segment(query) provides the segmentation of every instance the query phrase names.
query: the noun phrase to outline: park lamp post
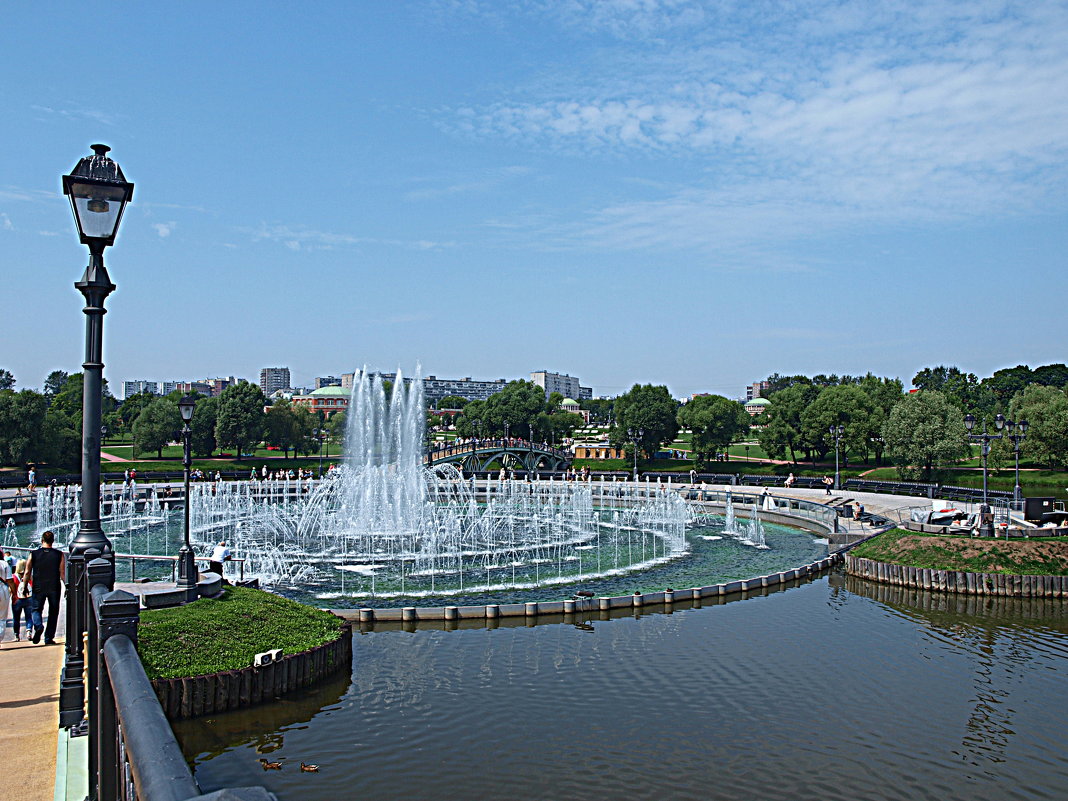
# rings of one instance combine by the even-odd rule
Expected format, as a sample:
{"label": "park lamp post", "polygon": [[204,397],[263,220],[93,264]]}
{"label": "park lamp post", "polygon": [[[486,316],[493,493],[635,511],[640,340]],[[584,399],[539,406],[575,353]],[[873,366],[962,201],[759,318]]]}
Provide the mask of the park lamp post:
{"label": "park lamp post", "polygon": [[320,428],[315,430],[315,435],[319,442],[319,458],[318,477],[321,481],[323,473],[323,446],[325,438],[325,434],[324,429]]}
{"label": "park lamp post", "polygon": [[184,590],[186,594],[186,602],[195,600],[197,596],[197,572],[194,553],[190,541],[190,516],[191,498],[190,494],[191,448],[191,423],[196,402],[196,395],[187,395],[180,400],[178,405],[183,423],[182,435],[183,443],[184,491],[184,541],[178,552],[178,570],[176,586],[180,590]]}
{"label": "park lamp post", "polygon": [[1006,438],[1013,442],[1013,448],[1015,459],[1015,481],[1013,501],[1014,508],[1018,511],[1020,511],[1022,500],[1022,490],[1020,485],[1019,472],[1019,465],[1020,445],[1021,441],[1025,439],[1029,424],[1025,419],[1018,422],[1011,420],[1005,420],[1005,426],[1007,430]]}
{"label": "park lamp post", "polygon": [[[987,433],[985,419],[983,423],[983,430],[981,434],[972,434],[977,419],[970,413],[965,416],[964,421],[969,440],[981,442],[981,457],[983,481],[983,498],[980,510],[980,533],[984,536],[994,536],[993,521],[988,500],[988,482],[987,457],[989,453],[991,441],[1002,438],[1002,433],[992,434]],[[995,425],[997,430],[1001,431],[1006,423],[1004,416],[1000,413],[995,416]]]}
{"label": "park lamp post", "polygon": [[841,486],[839,464],[839,454],[840,440],[844,433],[844,426],[840,424],[829,426],[829,433],[834,439],[836,459],[835,460],[835,469],[834,486],[835,490],[839,490]]}
{"label": "park lamp post", "polygon": [[638,482],[638,444],[640,440],[644,438],[645,432],[643,428],[632,429],[627,430],[628,437],[634,447],[634,466],[633,471],[634,481]]}
{"label": "park lamp post", "polygon": [[83,675],[85,663],[82,644],[88,620],[90,599],[85,579],[87,562],[101,557],[111,564],[106,584],[110,590],[114,585],[114,552],[112,544],[103,531],[100,518],[100,484],[103,326],[104,302],[114,288],[104,264],[103,250],[114,243],[123,212],[132,195],[134,185],[126,180],[118,164],[106,155],[110,148],[101,144],[93,144],[94,154],[81,159],[70,174],[62,177],[63,194],[69,197],[81,243],[89,247],[90,259],[82,278],[74,286],[85,298],[84,313],[86,317],[85,354],[83,365],[82,458],[79,530],[68,544],[65,656],[60,693],[60,725],[65,729],[82,723],[85,693]]}

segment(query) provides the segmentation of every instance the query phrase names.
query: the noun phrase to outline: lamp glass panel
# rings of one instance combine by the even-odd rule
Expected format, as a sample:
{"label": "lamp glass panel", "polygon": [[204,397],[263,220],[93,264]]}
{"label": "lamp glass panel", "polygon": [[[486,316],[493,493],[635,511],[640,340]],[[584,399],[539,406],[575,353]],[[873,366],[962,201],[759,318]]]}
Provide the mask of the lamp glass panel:
{"label": "lamp glass panel", "polygon": [[109,239],[114,236],[126,197],[125,187],[73,181],[70,185],[70,196],[80,233],[86,237]]}

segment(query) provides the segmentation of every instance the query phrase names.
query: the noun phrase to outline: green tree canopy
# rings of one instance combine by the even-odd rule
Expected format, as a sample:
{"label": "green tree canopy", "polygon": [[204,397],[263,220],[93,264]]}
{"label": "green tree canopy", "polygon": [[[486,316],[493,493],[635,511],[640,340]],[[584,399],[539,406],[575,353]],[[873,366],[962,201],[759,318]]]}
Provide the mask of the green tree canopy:
{"label": "green tree canopy", "polygon": [[190,437],[191,449],[195,455],[202,457],[210,457],[217,448],[217,441],[215,435],[220,400],[216,397],[202,397],[197,400],[190,425],[191,432]]}
{"label": "green tree canopy", "polygon": [[845,448],[866,453],[869,445],[874,405],[866,392],[858,386],[850,384],[841,384],[824,387],[820,392],[815,401],[802,412],[802,429],[805,440],[813,445],[822,456],[834,450],[835,437],[829,432],[832,426],[842,425],[844,429],[840,445]]}
{"label": "green tree canopy", "polygon": [[[544,390],[532,382],[524,380],[511,381],[500,391],[490,396],[485,402],[483,418],[483,426],[489,435],[503,435],[507,432],[516,437],[523,437],[527,435],[527,426],[536,422],[539,414],[548,410]],[[468,406],[463,412],[467,414]]]}
{"label": "green tree canopy", "polygon": [[584,399],[580,401],[580,408],[590,412],[590,418],[591,422],[600,423],[609,423],[612,419],[613,415],[614,401],[611,399]]}
{"label": "green tree canopy", "polygon": [[64,388],[70,375],[66,372],[62,370],[54,370],[49,373],[44,382],[43,392],[46,396],[51,397],[60,393]]}
{"label": "green tree canopy", "polygon": [[1022,452],[1053,469],[1068,466],[1068,396],[1065,391],[1054,387],[1031,384],[1014,397],[1010,405],[1010,418],[1016,421],[1027,420],[1029,427],[1021,446]]}
{"label": "green tree canopy", "polygon": [[144,452],[156,450],[158,457],[162,458],[162,449],[177,438],[183,426],[178,406],[168,398],[157,398],[151,403],[144,407],[133,424],[134,448],[134,455]]}
{"label": "green tree canopy", "polygon": [[140,414],[142,410],[153,402],[159,397],[154,394],[149,392],[140,392],[125,399],[117,408],[116,413],[117,418],[121,426],[125,429],[129,429]]}
{"label": "green tree canopy", "polygon": [[0,464],[18,466],[43,458],[44,441],[42,433],[47,409],[47,400],[43,395],[27,389],[16,393],[11,390],[0,390]]}
{"label": "green tree canopy", "polygon": [[5,369],[0,369],[0,391],[7,390],[13,390],[16,384],[14,375],[9,371]]}
{"label": "green tree canopy", "polygon": [[907,395],[893,408],[882,430],[888,455],[897,467],[899,475],[906,480],[921,479],[930,482],[937,470],[967,455],[966,432],[959,407],[949,401],[945,394],[931,389]]}
{"label": "green tree canopy", "polygon": [[637,438],[638,449],[649,456],[654,455],[663,444],[673,441],[678,431],[677,413],[678,404],[671,396],[666,386],[643,385],[635,384],[628,392],[615,399],[615,424],[609,434],[613,446],[628,448],[633,457],[632,435]]}
{"label": "green tree canopy", "polygon": [[294,408],[288,401],[280,400],[268,409],[264,419],[264,436],[267,444],[283,449],[286,458],[288,458],[290,449],[306,453],[313,451],[319,446],[312,432],[318,428],[318,419],[304,408]]}
{"label": "green tree canopy", "polygon": [[678,424],[692,431],[692,447],[700,463],[707,463],[715,453],[725,450],[731,443],[749,431],[751,419],[743,404],[717,395],[702,395],[692,399],[680,408],[677,415]]}
{"label": "green tree canopy", "polygon": [[764,450],[773,458],[782,459],[788,456],[796,464],[798,460],[798,453],[804,453],[807,457],[811,452],[812,446],[806,439],[803,431],[802,414],[809,405],[814,402],[820,390],[810,383],[804,382],[794,382],[784,389],[777,392],[770,396],[771,405],[766,408],[760,422],[766,421],[766,425],[758,431],[758,438]]}
{"label": "green tree canopy", "polygon": [[436,409],[456,409],[461,410],[469,403],[468,399],[455,395],[451,395],[441,398],[436,405]]}
{"label": "green tree canopy", "polygon": [[236,448],[238,461],[243,454],[262,439],[264,430],[264,407],[266,400],[259,386],[248,382],[242,382],[228,387],[221,393],[216,428],[216,439],[220,447]]}

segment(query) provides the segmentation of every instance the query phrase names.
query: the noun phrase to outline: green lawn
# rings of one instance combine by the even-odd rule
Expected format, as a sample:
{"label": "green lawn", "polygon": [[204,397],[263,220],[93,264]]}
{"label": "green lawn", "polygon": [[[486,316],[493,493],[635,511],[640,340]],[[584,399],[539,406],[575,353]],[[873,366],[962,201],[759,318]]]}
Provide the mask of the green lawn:
{"label": "green lawn", "polygon": [[249,667],[254,654],[279,647],[287,656],[333,641],[339,635],[341,620],[328,613],[263,591],[239,587],[228,587],[219,599],[202,599],[182,607],[142,611],[138,631],[138,651],[150,679],[185,677]]}
{"label": "green lawn", "polygon": [[984,573],[1002,573],[1016,575],[1068,575],[1068,543],[1061,538],[1032,538],[1025,540],[976,539],[971,537],[921,534],[894,528],[858,546],[852,552],[854,556],[911,567]]}

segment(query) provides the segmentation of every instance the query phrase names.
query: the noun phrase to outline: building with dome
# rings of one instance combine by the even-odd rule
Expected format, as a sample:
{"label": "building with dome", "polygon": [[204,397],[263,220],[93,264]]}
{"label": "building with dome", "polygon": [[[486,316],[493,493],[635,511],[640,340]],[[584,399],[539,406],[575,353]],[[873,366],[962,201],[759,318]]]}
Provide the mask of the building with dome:
{"label": "building with dome", "polygon": [[743,406],[751,416],[756,416],[762,413],[772,404],[767,398],[757,397],[746,401]]}
{"label": "building with dome", "polygon": [[351,390],[335,386],[324,386],[307,394],[294,396],[292,400],[293,404],[304,408],[313,413],[323,412],[326,419],[338,412],[347,410],[351,397]]}

